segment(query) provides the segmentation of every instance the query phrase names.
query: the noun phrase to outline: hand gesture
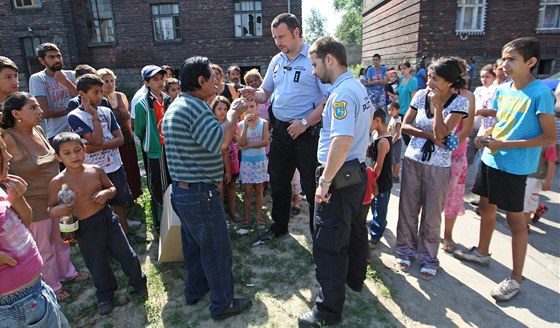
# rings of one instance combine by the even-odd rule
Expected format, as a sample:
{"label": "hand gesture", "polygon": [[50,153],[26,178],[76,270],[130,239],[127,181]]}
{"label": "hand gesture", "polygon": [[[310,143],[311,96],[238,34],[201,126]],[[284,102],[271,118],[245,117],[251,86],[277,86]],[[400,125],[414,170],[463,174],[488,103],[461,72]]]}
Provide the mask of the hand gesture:
{"label": "hand gesture", "polygon": [[443,109],[444,101],[443,97],[444,97],[443,93],[437,88],[428,88],[429,91],[428,94],[430,101],[433,105],[434,109],[436,109],[442,111]]}
{"label": "hand gesture", "polygon": [[82,108],[94,118],[94,119],[98,117],[98,114],[96,110],[91,104],[90,100],[84,97],[82,97]]}
{"label": "hand gesture", "polygon": [[499,139],[495,139],[490,137],[479,137],[475,138],[475,143],[474,143],[477,148],[481,148],[485,147],[490,149],[491,150],[498,150],[502,148],[503,148],[503,141]]}
{"label": "hand gesture", "polygon": [[12,203],[23,196],[27,190],[28,183],[22,178],[14,175],[8,174],[6,178],[4,179],[4,183],[7,189],[8,199],[9,202]]}
{"label": "hand gesture", "polygon": [[105,204],[109,199],[109,192],[106,191],[108,190],[101,190],[93,195],[92,197],[92,201],[99,204]]}
{"label": "hand gesture", "polygon": [[242,98],[246,99],[248,101],[254,101],[255,99],[255,95],[256,89],[255,89],[251,87],[245,87],[239,90]]}
{"label": "hand gesture", "polygon": [[50,216],[55,218],[59,218],[63,216],[72,215],[73,211],[73,204],[60,204],[58,205],[50,208],[49,212]]}
{"label": "hand gesture", "polygon": [[246,111],[247,107],[246,99],[242,98],[236,98],[232,103],[230,109],[240,114]]}
{"label": "hand gesture", "polygon": [[66,76],[61,70],[57,70],[56,72],[55,70],[54,76],[55,80],[60,83],[64,85],[69,82],[69,81]]}
{"label": "hand gesture", "polygon": [[324,203],[329,203],[330,197],[331,199],[331,194],[328,193],[329,189],[329,186],[323,186],[319,185],[316,189],[315,198],[315,202],[317,203],[321,203],[326,202]]}
{"label": "hand gesture", "polygon": [[292,121],[290,125],[287,129],[288,134],[294,139],[296,139],[296,138],[307,130],[308,126],[304,126],[299,119],[297,119]]}
{"label": "hand gesture", "polygon": [[224,183],[227,184],[231,182],[232,180],[232,174],[230,172],[226,172],[224,175]]}
{"label": "hand gesture", "polygon": [[255,119],[255,114],[251,113],[249,113],[245,115],[244,120],[245,124],[247,124],[253,122]]}
{"label": "hand gesture", "polygon": [[431,140],[434,144],[435,145],[441,148],[445,148],[445,144],[444,139],[437,139],[434,134],[434,136],[432,136]]}
{"label": "hand gesture", "polygon": [[6,253],[0,251],[0,266],[5,265],[5,264],[13,267],[13,266],[17,265],[18,262],[13,258]]}

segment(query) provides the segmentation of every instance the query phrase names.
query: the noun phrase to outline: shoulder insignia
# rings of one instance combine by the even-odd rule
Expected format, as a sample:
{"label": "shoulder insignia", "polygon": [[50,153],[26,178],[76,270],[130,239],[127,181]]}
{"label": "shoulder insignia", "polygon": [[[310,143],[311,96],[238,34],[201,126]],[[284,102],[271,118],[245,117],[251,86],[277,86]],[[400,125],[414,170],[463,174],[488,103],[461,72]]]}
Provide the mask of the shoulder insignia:
{"label": "shoulder insignia", "polygon": [[347,102],[345,101],[340,101],[338,102],[334,102],[332,105],[334,110],[333,113],[335,118],[340,120],[345,118],[347,115],[347,107],[346,109]]}
{"label": "shoulder insignia", "polygon": [[273,73],[277,73],[280,67],[280,64],[278,63],[274,66],[273,71]]}

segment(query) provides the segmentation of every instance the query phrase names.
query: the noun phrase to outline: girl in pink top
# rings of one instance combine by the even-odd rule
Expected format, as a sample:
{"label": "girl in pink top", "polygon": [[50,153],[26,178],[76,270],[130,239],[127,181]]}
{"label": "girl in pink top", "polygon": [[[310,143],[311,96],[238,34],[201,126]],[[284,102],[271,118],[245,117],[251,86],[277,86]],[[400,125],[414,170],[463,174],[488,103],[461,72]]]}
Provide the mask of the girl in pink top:
{"label": "girl in pink top", "polygon": [[[240,169],[238,155],[238,148],[237,144],[238,138],[238,134],[235,130],[232,140],[228,146],[228,148],[222,151],[222,156],[224,164],[224,180],[219,186],[221,193],[222,201],[224,196],[224,189],[228,196],[228,200],[230,215],[233,222],[240,222],[241,216],[237,213],[236,202],[237,198],[236,193],[236,188],[235,184],[238,177]],[[221,124],[225,119],[230,106],[230,103],[225,96],[216,96],[211,105],[212,111]]]}
{"label": "girl in pink top", "polygon": [[36,245],[28,229],[32,220],[32,213],[31,208],[23,196],[27,188],[27,183],[20,177],[13,175],[8,175],[8,163],[11,158],[2,139],[0,137],[0,178],[2,187],[0,191],[0,322],[7,327],[17,327],[37,325],[44,327],[69,327],[68,321],[60,310],[53,290],[41,280],[41,271],[43,262]]}
{"label": "girl in pink top", "polygon": [[452,237],[452,232],[457,216],[464,215],[464,194],[468,167],[467,158],[467,139],[473,130],[475,107],[475,97],[473,93],[465,89],[461,89],[458,93],[469,101],[468,116],[462,119],[458,125],[455,133],[459,139],[459,144],[457,149],[452,152],[451,172],[450,184],[444,209],[445,221],[443,244],[443,249],[446,252],[451,253],[456,249],[456,245]]}

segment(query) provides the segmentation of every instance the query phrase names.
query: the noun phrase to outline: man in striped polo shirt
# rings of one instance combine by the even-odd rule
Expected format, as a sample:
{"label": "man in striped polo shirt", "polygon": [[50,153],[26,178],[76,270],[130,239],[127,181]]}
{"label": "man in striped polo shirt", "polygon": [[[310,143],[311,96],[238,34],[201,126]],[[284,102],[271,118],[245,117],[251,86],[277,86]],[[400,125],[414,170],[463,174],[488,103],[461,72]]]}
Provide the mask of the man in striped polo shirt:
{"label": "man in striped polo shirt", "polygon": [[182,93],[177,97],[165,114],[163,121],[163,131],[165,138],[165,148],[170,175],[173,181],[172,186],[171,203],[181,222],[182,247],[185,267],[188,273],[185,283],[185,297],[188,305],[195,305],[209,290],[211,300],[210,311],[213,319],[220,320],[238,314],[252,304],[250,298],[234,298],[234,285],[232,271],[232,249],[227,229],[224,211],[217,185],[223,178],[223,164],[220,150],[230,143],[239,115],[247,109],[245,99],[238,99],[233,102],[224,123],[220,124],[205,101],[214,94],[216,83],[215,76],[207,57],[191,57],[183,62],[179,75]]}

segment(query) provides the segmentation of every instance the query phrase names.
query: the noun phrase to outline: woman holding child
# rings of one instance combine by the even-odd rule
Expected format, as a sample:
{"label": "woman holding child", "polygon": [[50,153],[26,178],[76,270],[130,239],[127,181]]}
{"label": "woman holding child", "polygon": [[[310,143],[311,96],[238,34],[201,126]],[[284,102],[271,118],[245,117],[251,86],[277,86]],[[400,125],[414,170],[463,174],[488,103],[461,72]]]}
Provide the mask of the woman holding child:
{"label": "woman holding child", "polygon": [[[408,271],[413,260],[418,259],[421,263],[421,277],[426,280],[434,279],[439,267],[437,256],[439,246],[441,217],[450,181],[451,151],[448,141],[453,140],[453,134],[459,121],[468,115],[468,100],[452,91],[465,87],[467,81],[462,71],[461,60],[451,57],[443,57],[433,62],[428,69],[428,88],[417,92],[414,96],[403,122],[402,131],[413,137],[406,151],[403,165],[399,206],[399,217],[397,227],[396,260],[397,268],[404,272]],[[422,212],[419,228],[419,215]]]}
{"label": "woman holding child", "polygon": [[59,171],[58,161],[54,158],[54,151],[49,144],[45,134],[39,124],[41,120],[42,111],[37,101],[30,94],[23,92],[17,92],[9,96],[5,101],[2,118],[0,125],[5,131],[3,137],[6,143],[7,151],[13,156],[8,173],[20,176],[29,183],[25,196],[33,211],[33,220],[29,228],[34,238],[44,263],[42,270],[43,279],[55,292],[58,300],[64,300],[71,295],[62,288],[61,281],[84,281],[88,276],[84,273],[78,273],[70,260],[70,246],[61,241],[57,219],[50,217],[47,211],[48,196],[47,187],[52,179]]}

